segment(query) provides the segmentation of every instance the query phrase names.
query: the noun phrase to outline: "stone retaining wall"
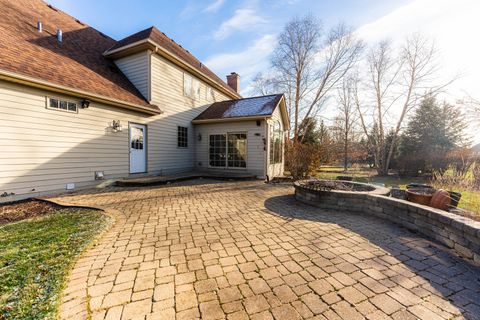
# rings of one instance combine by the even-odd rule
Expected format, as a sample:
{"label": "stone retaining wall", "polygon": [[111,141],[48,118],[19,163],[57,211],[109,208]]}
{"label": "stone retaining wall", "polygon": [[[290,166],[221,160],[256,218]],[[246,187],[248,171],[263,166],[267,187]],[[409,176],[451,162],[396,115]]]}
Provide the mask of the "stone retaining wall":
{"label": "stone retaining wall", "polygon": [[378,191],[370,192],[329,191],[313,190],[296,181],[295,185],[295,197],[299,201],[325,209],[367,213],[386,219],[409,229],[425,235],[436,240],[455,251],[459,255],[480,265],[480,222],[441,210],[386,196],[380,195]]}

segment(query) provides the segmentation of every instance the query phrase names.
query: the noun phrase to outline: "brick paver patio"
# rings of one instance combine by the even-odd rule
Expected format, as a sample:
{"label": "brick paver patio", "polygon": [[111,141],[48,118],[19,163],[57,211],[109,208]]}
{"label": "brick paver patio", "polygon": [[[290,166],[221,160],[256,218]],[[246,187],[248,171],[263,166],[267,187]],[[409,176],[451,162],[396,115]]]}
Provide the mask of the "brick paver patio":
{"label": "brick paver patio", "polygon": [[95,247],[86,252],[78,262],[70,277],[61,308],[61,318],[124,319],[341,319],[430,319],[480,318],[480,268],[470,265],[435,243],[385,221],[366,215],[324,211],[298,203],[293,199],[293,187],[266,185],[258,181],[242,182],[221,182],[198,180],[169,186],[131,189],[116,188],[61,197],[56,200],[77,204],[101,206],[116,217],[116,223]]}

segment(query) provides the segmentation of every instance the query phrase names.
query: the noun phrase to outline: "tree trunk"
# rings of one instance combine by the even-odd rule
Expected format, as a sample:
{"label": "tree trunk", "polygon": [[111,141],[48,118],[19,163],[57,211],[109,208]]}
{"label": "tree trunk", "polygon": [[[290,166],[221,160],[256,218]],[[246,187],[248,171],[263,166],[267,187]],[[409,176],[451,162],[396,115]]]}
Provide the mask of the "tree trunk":
{"label": "tree trunk", "polygon": [[301,83],[300,76],[298,73],[296,79],[295,97],[294,108],[295,108],[294,113],[295,111],[294,120],[294,142],[297,143],[298,141],[298,132],[299,128],[298,119],[299,113],[300,93],[300,87]]}

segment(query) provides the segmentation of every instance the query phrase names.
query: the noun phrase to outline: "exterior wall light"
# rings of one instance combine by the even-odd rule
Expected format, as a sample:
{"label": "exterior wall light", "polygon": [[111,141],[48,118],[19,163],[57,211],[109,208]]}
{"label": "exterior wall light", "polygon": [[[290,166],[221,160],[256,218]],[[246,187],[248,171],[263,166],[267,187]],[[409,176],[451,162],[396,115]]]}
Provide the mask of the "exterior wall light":
{"label": "exterior wall light", "polygon": [[90,101],[86,99],[83,99],[81,102],[81,107],[84,108],[88,108],[90,104]]}
{"label": "exterior wall light", "polygon": [[114,133],[115,132],[121,132],[123,128],[122,127],[120,120],[113,120],[111,126],[111,127]]}

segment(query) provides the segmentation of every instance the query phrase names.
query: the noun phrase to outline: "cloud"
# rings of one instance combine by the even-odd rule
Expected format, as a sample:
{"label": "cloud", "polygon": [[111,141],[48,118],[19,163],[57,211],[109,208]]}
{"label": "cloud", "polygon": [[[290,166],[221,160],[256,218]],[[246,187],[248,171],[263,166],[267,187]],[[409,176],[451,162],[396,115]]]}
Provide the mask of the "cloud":
{"label": "cloud", "polygon": [[215,0],[209,4],[203,11],[204,12],[216,12],[222,7],[225,2],[225,0]]}
{"label": "cloud", "polygon": [[[455,1],[445,0],[415,0],[376,20],[357,29],[356,34],[370,44],[383,39],[389,39],[396,45],[401,44],[409,34],[419,32],[434,40],[438,51],[439,59],[439,71],[436,83],[446,83],[460,73],[460,78],[447,87],[446,92],[442,97],[452,102],[463,97],[468,93],[480,97],[478,86],[480,82],[480,60],[477,55],[480,50],[480,43],[474,39],[475,30],[480,30],[480,21],[477,16],[480,11],[480,0],[459,0]],[[476,141],[480,143],[480,135],[474,135]]]}
{"label": "cloud", "polygon": [[242,8],[236,10],[233,16],[229,19],[223,22],[213,35],[216,40],[221,40],[225,39],[231,35],[235,31],[245,31],[252,30],[261,25],[267,23],[268,21],[262,17],[256,14],[254,10],[250,8]]}
{"label": "cloud", "polygon": [[[242,78],[242,84],[248,84],[255,75],[260,71],[264,71],[268,68],[269,60],[268,58],[274,49],[276,42],[276,36],[272,34],[267,34],[258,39],[246,49],[239,52],[218,54],[208,58],[205,62],[206,65],[220,75],[225,75],[234,71],[240,74]],[[248,90],[248,85],[241,91],[246,93]]]}
{"label": "cloud", "polygon": [[477,56],[480,49],[479,43],[473,39],[473,33],[480,28],[480,20],[476,17],[480,11],[480,1],[474,0],[458,0],[454,2],[447,0],[416,0],[399,8],[379,19],[361,27],[356,32],[361,38],[371,43],[387,38],[392,40],[395,44],[399,44],[410,34],[418,32],[427,36],[434,40],[438,51],[441,70],[440,81],[445,82],[454,75],[460,73],[464,76],[447,89],[454,95],[459,95],[463,91],[473,92],[478,90],[478,84],[480,80],[480,60]]}

